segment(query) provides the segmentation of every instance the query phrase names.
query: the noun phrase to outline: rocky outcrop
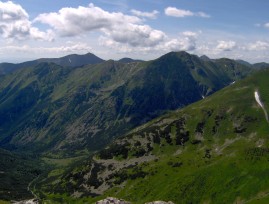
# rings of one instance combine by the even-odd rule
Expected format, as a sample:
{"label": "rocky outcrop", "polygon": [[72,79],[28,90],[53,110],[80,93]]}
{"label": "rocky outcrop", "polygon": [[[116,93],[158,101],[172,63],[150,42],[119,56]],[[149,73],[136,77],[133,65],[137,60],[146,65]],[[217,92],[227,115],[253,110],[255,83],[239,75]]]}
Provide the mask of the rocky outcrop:
{"label": "rocky outcrop", "polygon": [[39,204],[39,200],[37,199],[29,199],[31,200],[17,201],[11,201],[12,204]]}

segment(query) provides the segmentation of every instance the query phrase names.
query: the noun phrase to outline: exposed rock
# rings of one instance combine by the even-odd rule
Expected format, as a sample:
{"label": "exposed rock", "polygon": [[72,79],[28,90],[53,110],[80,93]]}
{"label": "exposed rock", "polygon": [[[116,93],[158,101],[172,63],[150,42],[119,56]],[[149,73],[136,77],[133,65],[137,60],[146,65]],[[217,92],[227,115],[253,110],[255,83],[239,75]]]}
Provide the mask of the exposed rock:
{"label": "exposed rock", "polygon": [[130,202],[124,201],[124,200],[111,197],[109,197],[103,200],[97,201],[96,204],[130,204]]}
{"label": "exposed rock", "polygon": [[17,201],[11,201],[12,204],[38,204],[39,203],[38,199],[29,199],[31,200]]}

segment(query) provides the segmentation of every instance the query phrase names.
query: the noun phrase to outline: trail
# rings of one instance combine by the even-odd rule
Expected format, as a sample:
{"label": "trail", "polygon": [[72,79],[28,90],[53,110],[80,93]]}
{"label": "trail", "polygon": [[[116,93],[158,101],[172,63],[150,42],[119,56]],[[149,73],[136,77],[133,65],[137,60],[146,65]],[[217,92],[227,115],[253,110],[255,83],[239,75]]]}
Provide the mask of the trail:
{"label": "trail", "polygon": [[[31,185],[38,179],[40,175],[39,176],[32,180],[28,185],[27,189],[34,197],[34,198],[27,200],[17,201],[13,201],[10,203],[15,204],[37,204],[39,203],[38,198],[38,197],[30,188]],[[35,186],[34,187],[35,189]]]}
{"label": "trail", "polygon": [[[40,175],[39,175],[29,183],[27,189],[30,193],[31,191],[32,196],[33,195],[35,199],[38,199],[38,196],[30,189],[32,188],[30,188],[33,183],[37,180],[38,180],[38,179]],[[33,187],[35,190],[35,185]]]}
{"label": "trail", "polygon": [[267,121],[268,122],[269,122],[268,115],[266,110],[263,104],[260,99],[260,97],[258,91],[255,91],[254,93],[255,99],[256,101],[263,110],[265,115],[265,117]]}

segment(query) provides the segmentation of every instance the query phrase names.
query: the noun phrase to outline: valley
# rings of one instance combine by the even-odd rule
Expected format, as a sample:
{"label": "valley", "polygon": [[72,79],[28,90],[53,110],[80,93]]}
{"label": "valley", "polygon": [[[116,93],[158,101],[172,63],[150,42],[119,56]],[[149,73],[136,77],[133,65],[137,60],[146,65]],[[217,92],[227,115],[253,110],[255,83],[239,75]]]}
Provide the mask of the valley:
{"label": "valley", "polygon": [[[6,160],[13,160],[13,154],[30,155],[29,166],[21,157],[15,156],[17,164],[8,166],[9,171],[21,172],[13,167],[22,168],[25,181],[20,188],[8,180],[8,186],[18,192],[18,196],[1,196],[1,200],[30,199],[35,195],[42,203],[92,203],[111,196],[135,203],[144,203],[156,200],[171,201],[175,203],[197,203],[201,201],[210,203],[255,202],[262,192],[266,195],[268,182],[261,179],[267,170],[266,163],[268,158],[267,141],[268,124],[265,115],[268,105],[268,70],[225,58],[213,60],[183,52],[170,52],[155,60],[145,61],[125,59],[121,62],[111,60],[75,67],[49,62],[42,62],[36,65],[18,69],[2,75],[0,82],[0,146],[11,155],[2,154]],[[13,173],[5,179],[21,179],[20,174]]]}
{"label": "valley", "polygon": [[219,1],[171,0],[72,0],[64,1],[0,0],[0,204],[269,204],[269,37],[269,0],[236,0]]}

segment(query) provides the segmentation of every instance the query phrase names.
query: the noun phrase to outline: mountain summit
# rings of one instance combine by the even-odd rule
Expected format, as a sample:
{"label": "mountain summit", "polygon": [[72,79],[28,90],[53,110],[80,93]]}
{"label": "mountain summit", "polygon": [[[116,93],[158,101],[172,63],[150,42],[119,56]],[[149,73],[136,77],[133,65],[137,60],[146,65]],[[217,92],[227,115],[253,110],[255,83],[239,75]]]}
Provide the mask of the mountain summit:
{"label": "mountain summit", "polygon": [[35,66],[42,62],[53,63],[57,64],[61,66],[73,67],[77,67],[89,64],[95,64],[103,62],[104,60],[91,53],[88,53],[84,55],[73,54],[58,58],[43,58],[35,60],[16,64],[10,63],[0,63],[0,75],[2,75],[10,73],[14,71],[22,68],[26,68],[31,66]]}

